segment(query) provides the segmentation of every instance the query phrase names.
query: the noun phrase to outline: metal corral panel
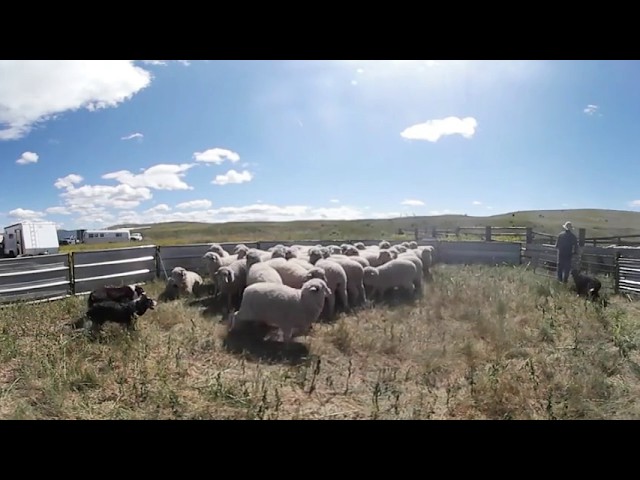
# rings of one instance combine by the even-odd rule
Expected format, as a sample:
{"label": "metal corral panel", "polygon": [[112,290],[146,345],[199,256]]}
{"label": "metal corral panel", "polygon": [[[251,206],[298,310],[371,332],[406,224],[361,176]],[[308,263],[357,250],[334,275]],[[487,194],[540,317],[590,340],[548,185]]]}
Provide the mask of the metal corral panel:
{"label": "metal corral panel", "polygon": [[208,250],[211,244],[206,244],[181,245],[177,246],[163,246],[159,247],[158,258],[158,266],[161,279],[165,279],[165,271],[168,278],[171,274],[172,269],[179,266],[191,271],[197,272],[201,275],[207,275],[206,265],[202,257]]}
{"label": "metal corral panel", "polygon": [[620,293],[629,293],[635,295],[640,295],[640,258],[628,257],[622,254],[620,255],[619,262],[619,289]]}
{"label": "metal corral panel", "polygon": [[521,262],[521,244],[508,242],[471,242],[464,241],[460,242],[440,242],[438,246],[438,261],[447,264],[486,264],[490,265],[501,264],[506,264],[519,265]]}
{"label": "metal corral panel", "polygon": [[69,259],[69,254],[57,254],[53,255],[47,255],[0,260],[0,302],[27,301],[69,296],[71,293]]}
{"label": "metal corral panel", "polygon": [[110,249],[94,251],[76,252],[72,253],[75,294],[82,294],[105,285],[119,285],[152,281],[156,276],[156,246],[142,246],[122,249]]}

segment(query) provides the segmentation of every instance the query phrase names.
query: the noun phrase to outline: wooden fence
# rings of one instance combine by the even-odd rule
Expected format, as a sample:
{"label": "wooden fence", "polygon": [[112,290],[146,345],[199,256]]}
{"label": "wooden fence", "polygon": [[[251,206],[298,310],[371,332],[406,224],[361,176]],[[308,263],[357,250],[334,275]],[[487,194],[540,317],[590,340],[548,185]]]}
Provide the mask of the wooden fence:
{"label": "wooden fence", "polygon": [[[47,255],[0,260],[0,303],[4,304],[17,301],[33,302],[86,294],[95,288],[107,284],[127,284],[148,282],[157,278],[165,280],[175,266],[182,266],[206,276],[206,268],[202,257],[208,248],[209,244],[170,246],[143,246]],[[428,240],[418,244],[435,246],[434,262],[447,264],[526,265],[541,275],[555,276],[556,266],[556,251],[552,244],[525,244],[518,242],[498,242],[466,241],[458,242]],[[640,249],[610,248],[583,246],[578,260],[581,270],[598,275],[606,289],[616,293],[640,295]],[[330,240],[326,241],[285,242],[275,241],[244,242],[249,248],[267,249],[279,243],[286,245],[297,244],[305,245],[354,243],[360,241],[367,245],[378,244],[379,240]],[[222,248],[231,253],[237,243],[224,243]]]}

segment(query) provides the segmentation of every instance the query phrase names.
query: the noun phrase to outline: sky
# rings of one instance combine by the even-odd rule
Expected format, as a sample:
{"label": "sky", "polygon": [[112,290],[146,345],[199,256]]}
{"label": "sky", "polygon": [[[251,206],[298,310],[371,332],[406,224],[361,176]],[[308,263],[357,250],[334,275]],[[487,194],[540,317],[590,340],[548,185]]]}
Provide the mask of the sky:
{"label": "sky", "polygon": [[0,62],[0,158],[3,182],[0,191],[0,221],[4,226],[23,220],[52,220],[64,229],[101,228],[121,223],[264,221],[376,218],[453,213],[484,216],[520,210],[579,208],[640,210],[638,153],[640,149],[640,61],[328,60],[82,60],[4,60]]}

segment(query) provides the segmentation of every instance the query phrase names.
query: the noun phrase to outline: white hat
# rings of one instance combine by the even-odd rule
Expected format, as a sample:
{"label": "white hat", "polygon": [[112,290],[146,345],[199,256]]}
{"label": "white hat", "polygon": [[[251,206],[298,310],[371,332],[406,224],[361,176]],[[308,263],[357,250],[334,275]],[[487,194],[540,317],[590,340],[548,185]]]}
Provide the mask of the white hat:
{"label": "white hat", "polygon": [[572,228],[572,223],[569,221],[568,221],[564,223],[563,228],[566,230],[571,230]]}

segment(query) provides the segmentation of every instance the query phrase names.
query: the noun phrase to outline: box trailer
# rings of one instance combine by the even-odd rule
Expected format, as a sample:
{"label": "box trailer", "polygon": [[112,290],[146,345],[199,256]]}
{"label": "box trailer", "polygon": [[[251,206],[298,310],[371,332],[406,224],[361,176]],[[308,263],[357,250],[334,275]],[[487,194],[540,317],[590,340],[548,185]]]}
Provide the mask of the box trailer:
{"label": "box trailer", "polygon": [[59,253],[59,244],[56,226],[55,222],[41,221],[24,221],[8,226],[4,228],[2,247],[2,254],[6,257],[14,257],[24,255],[32,255],[55,254]]}
{"label": "box trailer", "polygon": [[90,244],[110,243],[125,242],[130,242],[130,231],[126,229],[116,229],[112,230],[85,230],[83,236],[83,243]]}

